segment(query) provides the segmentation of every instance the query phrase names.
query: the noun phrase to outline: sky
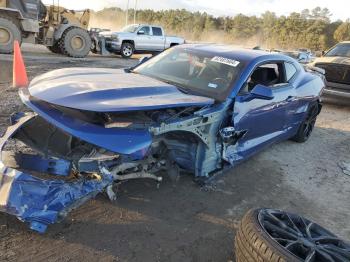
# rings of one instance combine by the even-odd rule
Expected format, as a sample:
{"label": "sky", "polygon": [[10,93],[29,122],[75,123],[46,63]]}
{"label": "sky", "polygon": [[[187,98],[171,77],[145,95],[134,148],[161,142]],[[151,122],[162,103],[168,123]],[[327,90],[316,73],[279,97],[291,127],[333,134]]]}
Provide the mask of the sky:
{"label": "sky", "polygon": [[[145,8],[157,10],[164,9],[184,8],[191,11],[203,11],[216,16],[231,16],[240,13],[248,15],[259,15],[268,10],[274,12],[279,15],[287,15],[292,12],[295,11],[299,12],[304,9],[312,9],[317,6],[324,8],[328,8],[332,14],[332,20],[342,19],[343,20],[350,18],[349,8],[350,0],[128,0],[130,1],[129,7],[133,8],[135,4],[135,1],[137,1],[137,8],[145,9]],[[127,0],[60,0],[60,5],[70,9],[82,9],[89,8],[97,11],[106,7],[116,6],[125,9],[127,5]],[[51,4],[54,0],[42,0],[46,4]]]}

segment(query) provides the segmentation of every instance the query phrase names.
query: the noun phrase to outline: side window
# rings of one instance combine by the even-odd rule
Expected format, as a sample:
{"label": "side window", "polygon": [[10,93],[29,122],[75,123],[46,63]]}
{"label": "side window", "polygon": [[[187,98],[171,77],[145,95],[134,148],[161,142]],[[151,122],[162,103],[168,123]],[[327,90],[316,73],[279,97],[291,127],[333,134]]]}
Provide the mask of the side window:
{"label": "side window", "polygon": [[150,28],[147,26],[145,26],[141,28],[140,27],[139,31],[143,31],[144,33],[144,35],[150,35]]}
{"label": "side window", "polygon": [[152,31],[154,36],[162,36],[163,34],[162,33],[162,29],[158,27],[152,27]]}
{"label": "side window", "polygon": [[297,71],[297,70],[293,64],[289,63],[286,62],[285,64],[286,80],[288,82],[293,78]]}
{"label": "side window", "polygon": [[268,63],[258,66],[253,72],[246,83],[241,89],[239,93],[244,94],[249,92],[258,84],[270,87],[272,88],[277,87],[286,83],[285,78],[283,62],[274,62],[272,63]]}

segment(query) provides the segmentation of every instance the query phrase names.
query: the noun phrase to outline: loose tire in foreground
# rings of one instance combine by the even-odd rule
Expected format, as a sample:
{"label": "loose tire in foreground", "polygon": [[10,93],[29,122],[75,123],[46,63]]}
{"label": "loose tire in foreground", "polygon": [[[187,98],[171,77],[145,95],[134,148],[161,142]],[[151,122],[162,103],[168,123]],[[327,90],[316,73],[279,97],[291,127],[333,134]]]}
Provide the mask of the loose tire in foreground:
{"label": "loose tire in foreground", "polygon": [[250,262],[261,261],[276,262],[289,261],[328,262],[332,261],[337,262],[350,261],[350,245],[319,225],[309,220],[298,215],[278,210],[268,209],[257,209],[255,210],[250,210],[244,217],[236,234],[235,241],[235,253],[237,262]]}
{"label": "loose tire in foreground", "polygon": [[63,54],[67,55],[71,57],[79,58],[83,58],[87,56],[89,53],[92,45],[90,36],[87,31],[81,28],[73,27],[68,29],[63,33],[63,34],[60,40],[60,47],[63,53]]}
{"label": "loose tire in foreground", "polygon": [[3,53],[8,54],[13,52],[14,41],[17,40],[20,44],[22,39],[20,30],[19,29],[15,23],[5,17],[0,17],[0,53]]}

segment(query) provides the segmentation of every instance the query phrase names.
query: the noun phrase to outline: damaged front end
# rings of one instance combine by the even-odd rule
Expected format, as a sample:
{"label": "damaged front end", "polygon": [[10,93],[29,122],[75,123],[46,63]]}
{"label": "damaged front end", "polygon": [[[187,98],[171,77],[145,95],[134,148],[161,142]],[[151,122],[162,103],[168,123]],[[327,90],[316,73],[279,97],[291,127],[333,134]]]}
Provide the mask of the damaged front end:
{"label": "damaged front end", "polygon": [[[89,177],[81,178],[69,181],[68,177],[72,176],[73,170],[70,162],[63,159],[43,157],[34,154],[18,151],[16,140],[27,131],[25,128],[35,124],[37,116],[33,114],[26,114],[16,119],[14,125],[10,126],[5,134],[0,141],[1,154],[0,159],[0,210],[16,216],[21,220],[30,224],[30,228],[39,232],[45,232],[47,225],[54,223],[62,218],[72,209],[76,207],[103,190],[104,188],[112,183],[112,178],[102,173],[95,177]],[[42,173],[46,173],[67,178],[65,180],[52,178],[39,178]],[[12,147],[11,151],[6,150]],[[35,172],[37,176],[32,175]]]}
{"label": "damaged front end", "polygon": [[0,186],[0,211],[15,215],[21,220],[30,224],[30,228],[39,232],[44,232],[47,226],[60,220],[70,211],[101,192],[106,192],[110,200],[116,200],[116,195],[113,189],[113,184],[126,180],[141,178],[153,179],[158,183],[162,181],[161,172],[166,170],[168,175],[177,177],[181,171],[195,174],[196,179],[206,179],[210,173],[222,169],[222,141],[217,140],[216,132],[227,117],[226,113],[230,103],[225,103],[214,106],[157,109],[145,111],[102,113],[78,110],[59,106],[36,99],[30,95],[27,89],[20,89],[19,94],[23,102],[36,113],[16,114],[11,119],[12,124],[1,139]]}
{"label": "damaged front end", "polygon": [[152,158],[147,158],[137,161],[137,154],[133,156],[121,156],[77,138],[52,125],[41,117],[33,113],[12,115],[11,121],[13,125],[9,127],[0,141],[0,210],[15,216],[21,220],[30,224],[30,228],[39,232],[45,232],[48,225],[56,222],[65,217],[68,212],[104,190],[111,200],[115,200],[116,196],[112,189],[113,182],[137,178],[150,178],[160,182],[163,178],[153,175],[166,163]]}
{"label": "damaged front end", "polygon": [[[45,232],[47,226],[64,218],[68,212],[101,192],[105,192],[111,200],[116,200],[116,194],[113,190],[113,185],[122,181],[141,178],[149,178],[160,184],[164,172],[176,179],[181,172],[193,173],[198,182],[206,180],[216,172],[223,169],[224,165],[232,162],[225,156],[230,145],[234,145],[239,135],[230,126],[231,110],[233,101],[229,99],[222,103],[214,103],[214,99],[182,93],[174,86],[139,75],[129,75],[120,70],[91,70],[89,78],[85,81],[81,78],[87,75],[84,69],[60,70],[45,74],[33,80],[30,87],[24,69],[23,61],[16,63],[16,55],[21,59],[18,44],[15,52],[14,73],[14,86],[19,88],[19,95],[22,102],[35,113],[19,113],[11,117],[11,125],[0,140],[0,211],[14,215],[22,221],[29,223],[31,229],[40,232]],[[22,70],[24,74],[15,73]]]}

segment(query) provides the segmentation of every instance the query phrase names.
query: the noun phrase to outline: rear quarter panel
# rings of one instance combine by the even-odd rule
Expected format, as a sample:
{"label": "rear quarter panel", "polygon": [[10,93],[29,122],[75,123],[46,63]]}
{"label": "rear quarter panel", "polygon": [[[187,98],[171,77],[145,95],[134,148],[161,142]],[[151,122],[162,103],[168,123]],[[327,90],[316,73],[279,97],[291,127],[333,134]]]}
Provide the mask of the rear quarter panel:
{"label": "rear quarter panel", "polygon": [[292,127],[293,133],[297,132],[298,129],[301,123],[305,118],[310,104],[321,102],[321,95],[325,86],[324,80],[316,73],[308,72],[302,67],[299,73],[293,81],[292,85],[294,86],[293,91],[294,100],[292,101],[288,111],[287,112],[287,116],[290,127]]}

